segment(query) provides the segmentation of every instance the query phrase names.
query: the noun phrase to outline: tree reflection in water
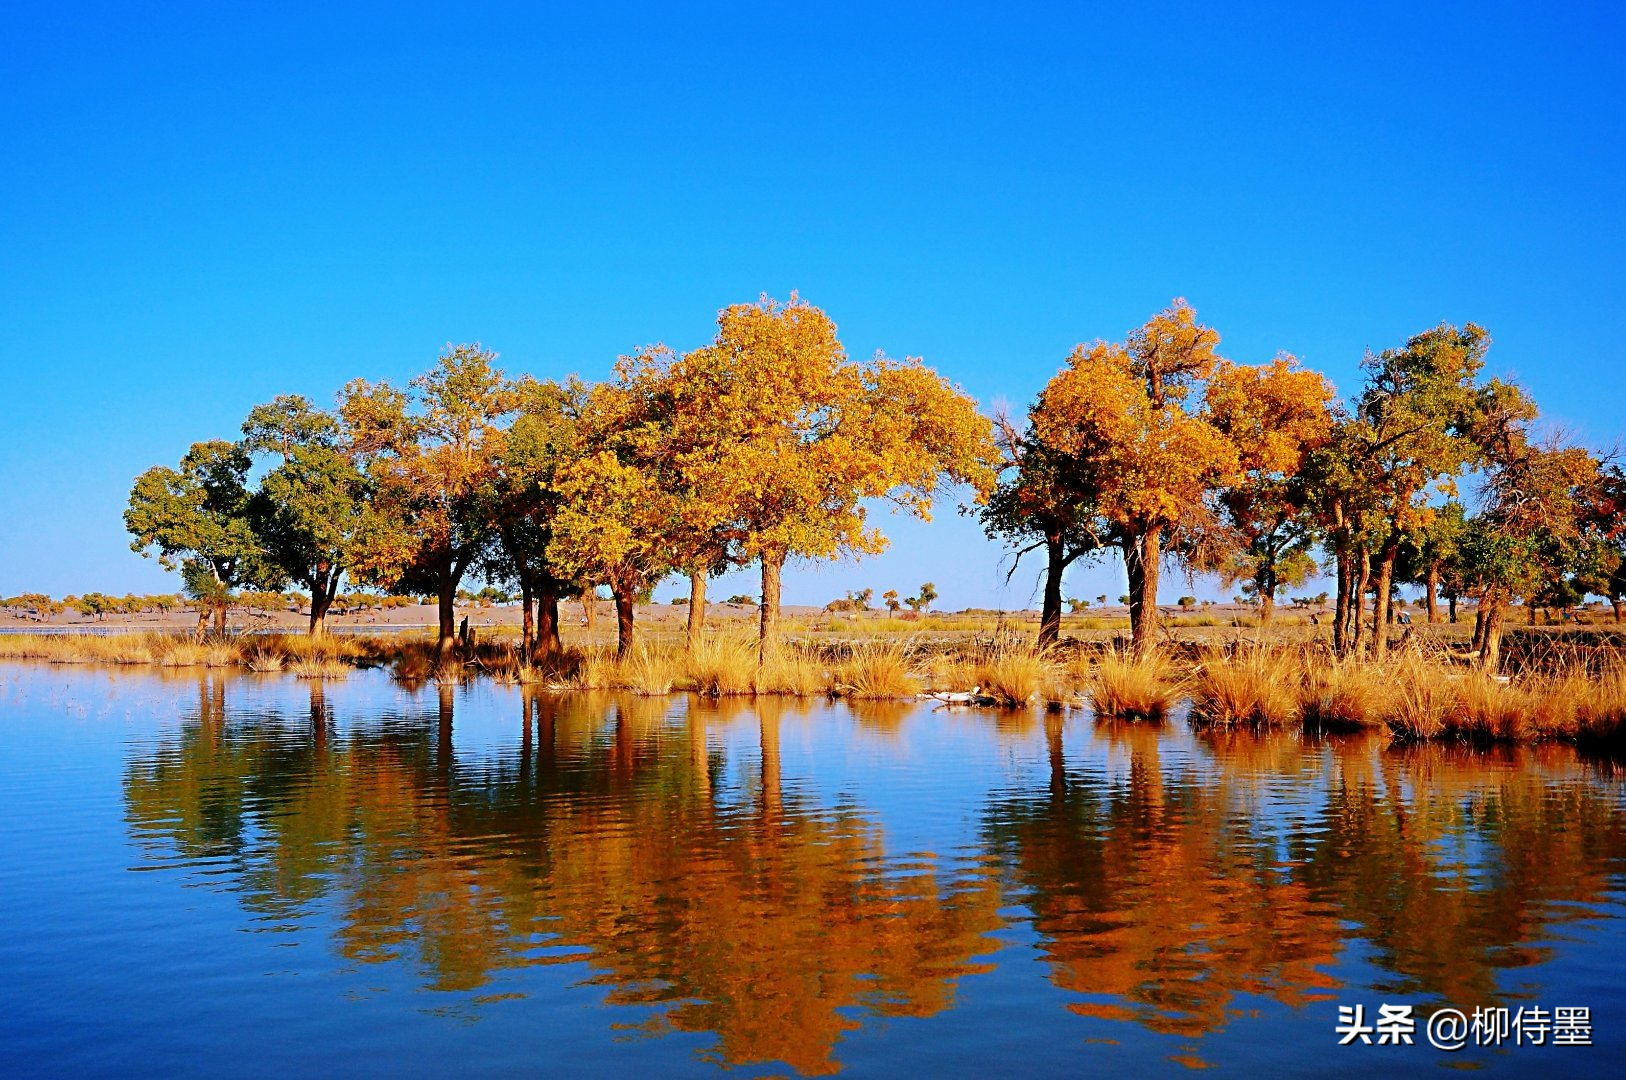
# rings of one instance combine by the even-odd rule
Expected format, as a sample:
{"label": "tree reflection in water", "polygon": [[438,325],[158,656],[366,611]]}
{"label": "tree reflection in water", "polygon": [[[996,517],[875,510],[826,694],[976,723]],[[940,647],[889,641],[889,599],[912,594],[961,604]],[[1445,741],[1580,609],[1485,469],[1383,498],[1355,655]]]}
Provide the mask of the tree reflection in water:
{"label": "tree reflection in water", "polygon": [[[220,678],[199,681],[198,706],[172,742],[128,767],[125,786],[130,828],[151,859],[218,860],[231,868],[222,881],[270,925],[292,929],[320,903],[337,911],[336,946],[352,962],[411,963],[430,990],[475,992],[528,965],[584,961],[609,1002],[643,1008],[642,1031],[714,1032],[713,1059],[728,1065],[778,1061],[807,1074],[837,1072],[836,1044],[866,1016],[928,1016],[952,1007],[957,979],[986,968],[976,959],[993,948],[985,935],[1000,926],[998,877],[990,871],[888,863],[879,826],[857,806],[822,806],[782,783],[778,734],[789,704],[768,698],[748,708],[699,704],[673,711],[665,700],[624,696],[524,694],[517,753],[461,762],[453,750],[454,687],[437,688],[432,713],[335,731],[318,682],[311,684],[310,716],[232,715]],[[707,740],[708,727],[753,722],[760,729],[757,768],[749,783],[723,786],[724,754]]]}
{"label": "tree reflection in water", "polygon": [[1084,1015],[1131,1021],[1190,1040],[1220,1029],[1244,1012],[1239,995],[1263,996],[1293,1007],[1335,996],[1342,984],[1333,972],[1350,939],[1361,939],[1388,978],[1377,990],[1420,1003],[1483,1005],[1510,998],[1498,972],[1537,963],[1548,951],[1537,943],[1606,900],[1626,856],[1619,806],[1577,776],[1582,768],[1568,748],[1390,748],[1375,737],[1317,742],[1240,733],[1203,737],[1177,765],[1160,760],[1170,736],[1151,726],[1084,727],[1085,765],[1069,768],[1063,749],[1063,720],[1052,715],[1044,727],[1051,767],[1045,788],[996,800],[990,807],[985,833],[1007,862],[1016,900],[1029,907],[1056,984],[1081,996],[1068,1007]]}
{"label": "tree reflection in water", "polygon": [[1565,748],[1393,749],[1370,737],[1323,741],[1106,725],[1033,712],[951,719],[880,705],[855,708],[849,735],[887,754],[966,723],[1006,749],[1044,746],[1049,769],[986,801],[975,855],[959,860],[888,855],[878,816],[849,801],[822,802],[783,778],[781,727],[799,720],[797,703],[522,693],[507,749],[458,752],[452,737],[460,690],[433,688],[419,710],[338,725],[319,683],[309,683],[309,707],[285,713],[230,709],[228,676],[201,677],[195,708],[170,739],[126,767],[128,825],[149,866],[200,866],[199,880],[234,891],[262,928],[330,927],[338,953],[355,965],[388,963],[413,972],[424,990],[466,994],[471,1004],[526,992],[523,971],[537,965],[582,964],[584,983],[627,1010],[630,1031],[711,1033],[710,1058],[723,1065],[780,1062],[804,1074],[838,1071],[837,1044],[867,1017],[932,1016],[953,1009],[959,979],[991,969],[992,934],[1025,905],[1055,984],[1077,1014],[1137,1024],[1194,1045],[1268,999],[1294,1008],[1346,994],[1352,939],[1385,980],[1374,989],[1416,1003],[1495,1004],[1540,991],[1504,974],[1543,961],[1562,926],[1607,904],[1626,857],[1616,777],[1596,777]]}

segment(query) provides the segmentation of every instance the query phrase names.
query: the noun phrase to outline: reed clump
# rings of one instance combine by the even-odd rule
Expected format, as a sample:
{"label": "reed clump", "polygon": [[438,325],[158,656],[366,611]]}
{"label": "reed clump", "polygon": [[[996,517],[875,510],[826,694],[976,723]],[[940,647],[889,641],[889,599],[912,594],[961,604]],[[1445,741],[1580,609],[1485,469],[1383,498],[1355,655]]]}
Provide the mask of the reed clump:
{"label": "reed clump", "polygon": [[874,638],[856,643],[846,655],[831,663],[830,693],[860,698],[897,698],[913,696],[920,690],[907,643],[903,640]]}
{"label": "reed clump", "polygon": [[1281,728],[1300,720],[1299,672],[1290,655],[1254,645],[1230,655],[1210,652],[1195,671],[1191,692],[1193,701],[1192,720],[1200,725]]}
{"label": "reed clump", "polygon": [[1486,672],[1475,671],[1453,677],[1452,682],[1452,707],[1447,710],[1439,735],[1443,737],[1454,737],[1470,741],[1494,742],[1526,739],[1532,734],[1533,694],[1525,688],[1497,678]]}
{"label": "reed clump", "polygon": [[1582,742],[1616,742],[1626,735],[1626,665],[1616,664],[1604,669],[1600,675],[1589,681],[1577,704],[1575,737]]}
{"label": "reed clump", "polygon": [[1409,655],[1390,667],[1384,674],[1390,689],[1385,711],[1385,721],[1392,736],[1400,741],[1417,741],[1439,738],[1447,732],[1460,701],[1453,673],[1448,669]]}
{"label": "reed clump", "polygon": [[1181,680],[1170,661],[1157,652],[1141,657],[1127,651],[1113,650],[1097,658],[1088,676],[1088,693],[1097,716],[1119,719],[1161,719],[1182,696]]}
{"label": "reed clump", "polygon": [[311,655],[294,659],[288,666],[288,670],[298,679],[315,679],[332,680],[346,678],[352,669],[351,665],[334,656]]}
{"label": "reed clump", "polygon": [[1046,654],[1026,646],[1010,644],[1000,644],[987,649],[977,661],[977,683],[983,696],[1001,705],[1018,706],[1029,704],[1050,686],[1053,680],[1053,666]]}
{"label": "reed clump", "polygon": [[813,696],[830,693],[833,677],[827,664],[810,648],[801,645],[785,644],[769,652],[753,675],[752,688],[755,693],[768,695]]}
{"label": "reed clump", "polygon": [[720,631],[702,635],[688,651],[684,665],[684,677],[697,693],[713,697],[749,694],[756,691],[760,675],[755,642],[739,632]]}
{"label": "reed clump", "polygon": [[1350,659],[1313,656],[1305,659],[1299,681],[1299,712],[1306,730],[1351,731],[1381,726],[1386,718],[1388,706],[1388,689],[1380,670]]}
{"label": "reed clump", "polygon": [[643,695],[662,695],[670,693],[681,671],[680,659],[671,651],[647,646],[638,646],[626,658],[618,657],[612,648],[590,648],[582,653],[574,671],[564,677],[562,688],[588,690],[624,690]]}

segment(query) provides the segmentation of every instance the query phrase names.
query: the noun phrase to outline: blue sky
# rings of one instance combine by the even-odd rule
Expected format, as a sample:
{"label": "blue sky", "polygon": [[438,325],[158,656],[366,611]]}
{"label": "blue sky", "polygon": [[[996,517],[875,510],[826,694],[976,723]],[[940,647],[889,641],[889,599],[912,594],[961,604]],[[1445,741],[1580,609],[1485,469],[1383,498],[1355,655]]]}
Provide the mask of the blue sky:
{"label": "blue sky", "polygon": [[[0,354],[8,397],[0,471],[0,592],[168,591],[174,579],[129,550],[119,517],[133,476],[203,438],[232,436],[250,406],[289,391],[327,402],[349,377],[409,379],[449,341],[483,341],[510,371],[604,377],[616,355],[657,340],[685,350],[708,340],[718,307],[794,289],[833,315],[852,354],[920,355],[985,403],[1023,408],[1079,340],[1119,337],[1177,295],[1189,298],[1235,360],[1255,363],[1287,349],[1353,391],[1360,356],[1443,320],[1482,322],[1494,336],[1490,369],[1523,381],[1552,421],[1597,448],[1615,444],[1626,382],[1626,335],[1612,326],[1626,280],[1621,178],[1626,175],[1626,69],[1617,56],[1626,17],[1607,5],[1263,7],[1085,5],[725,7],[602,5],[574,13],[527,5],[12,5],[0,12]],[[787,600],[821,603],[848,588],[938,586],[944,607],[1029,604],[1032,575],[1004,589],[1001,552],[946,504],[931,525],[885,521],[894,549],[876,560],[787,574]],[[1122,569],[1112,562],[1071,575],[1074,595],[1122,592]]]}

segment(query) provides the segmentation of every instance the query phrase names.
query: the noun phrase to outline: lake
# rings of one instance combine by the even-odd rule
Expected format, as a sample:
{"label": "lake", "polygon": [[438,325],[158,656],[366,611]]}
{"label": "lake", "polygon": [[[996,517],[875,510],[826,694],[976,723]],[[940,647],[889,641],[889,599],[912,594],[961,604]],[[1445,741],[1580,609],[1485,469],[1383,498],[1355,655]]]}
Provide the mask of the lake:
{"label": "lake", "polygon": [[[1088,713],[1000,712],[916,704],[558,694],[487,683],[407,689],[372,671],[327,684],[278,675],[1,665],[0,670],[0,1074],[14,1076],[669,1074],[673,1075],[1138,1075],[1213,1066],[1233,1073],[1430,1074],[1467,1065],[1495,1075],[1606,1074],[1626,1057],[1626,771],[1563,746],[1391,748],[1384,738],[1193,733],[1178,717],[1163,726],[1095,724]],[[1457,1053],[1430,1045],[1431,1016],[1487,1010]],[[1382,1006],[1412,1006],[1413,1045],[1400,1043],[1404,1009],[1375,1031]],[[1524,1025],[1486,1047],[1509,1017]]]}

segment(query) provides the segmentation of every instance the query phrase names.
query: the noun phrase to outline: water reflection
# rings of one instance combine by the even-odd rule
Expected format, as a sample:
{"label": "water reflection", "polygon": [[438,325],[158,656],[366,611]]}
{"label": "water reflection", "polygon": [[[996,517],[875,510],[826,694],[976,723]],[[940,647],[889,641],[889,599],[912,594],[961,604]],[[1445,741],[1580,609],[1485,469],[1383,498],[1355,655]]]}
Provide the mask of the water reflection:
{"label": "water reflection", "polygon": [[986,818],[988,842],[1008,859],[1017,896],[1030,909],[1055,983],[1078,995],[1067,1007],[1082,1015],[1129,1021],[1192,1041],[1253,1013],[1242,994],[1295,1006],[1341,997],[1354,945],[1385,974],[1368,988],[1420,1005],[1493,1006],[1540,989],[1506,981],[1501,972],[1541,963],[1564,923],[1594,917],[1599,906],[1618,899],[1626,844],[1618,798],[1583,780],[1574,753],[1560,747],[1502,748],[1490,753],[1437,745],[1393,750],[1374,737],[1317,742],[1235,733],[1195,738],[1176,762],[1162,760],[1171,736],[1152,727],[1105,725],[1080,732],[1090,744],[1069,764],[1060,717],[1044,722],[1050,772],[1046,787],[996,798]]}
{"label": "water reflection", "polygon": [[[410,963],[432,991],[472,991],[525,966],[585,961],[610,1003],[643,1008],[642,1031],[713,1032],[712,1059],[727,1065],[778,1061],[808,1075],[838,1071],[835,1045],[866,1016],[928,1016],[952,1007],[957,979],[982,970],[988,932],[998,926],[998,872],[986,865],[888,858],[876,818],[853,804],[823,805],[783,784],[779,743],[787,705],[771,700],[749,710],[703,705],[672,710],[663,699],[526,693],[512,754],[460,762],[453,746],[456,691],[443,686],[426,714],[335,733],[318,684],[311,689],[309,715],[228,716],[223,682],[206,678],[177,738],[128,767],[126,795],[130,827],[154,862],[180,857],[230,867],[224,883],[276,928],[291,928],[320,901],[336,907],[338,948],[356,963]],[[707,732],[741,722],[758,728],[756,768],[735,783],[722,783],[727,763]]]}
{"label": "water reflection", "polygon": [[[785,734],[811,719],[792,701],[680,701],[611,695],[515,694],[511,733],[499,748],[464,749],[454,737],[461,691],[431,687],[404,708],[341,724],[318,681],[296,708],[233,708],[234,676],[203,675],[182,723],[129,760],[123,781],[127,822],[147,870],[179,868],[236,895],[259,931],[324,933],[347,963],[406,970],[421,991],[463,995],[469,1007],[532,992],[524,973],[541,965],[578,965],[579,985],[615,1007],[621,1032],[706,1034],[708,1059],[725,1066],[780,1063],[806,1075],[837,1072],[842,1037],[873,1018],[937,1016],[954,1011],[959,985],[1007,960],[996,931],[1032,929],[1054,994],[1071,1013],[1168,1035],[1195,1064],[1203,1037],[1257,1017],[1260,998],[1293,1009],[1379,990],[1399,999],[1470,1007],[1540,997],[1539,972],[1571,924],[1617,905],[1626,853],[1618,777],[1593,774],[1565,748],[1392,749],[1373,737],[1319,741],[1091,723],[1056,713],[939,714],[891,704],[820,713],[815,758],[856,742],[892,759],[959,731],[988,758],[1042,762],[991,794],[973,793],[965,842],[910,856],[889,847],[881,791],[874,806],[786,780]],[[977,773],[914,776],[919,792],[943,792]]]}

